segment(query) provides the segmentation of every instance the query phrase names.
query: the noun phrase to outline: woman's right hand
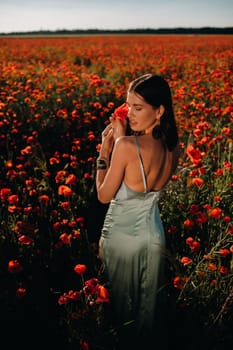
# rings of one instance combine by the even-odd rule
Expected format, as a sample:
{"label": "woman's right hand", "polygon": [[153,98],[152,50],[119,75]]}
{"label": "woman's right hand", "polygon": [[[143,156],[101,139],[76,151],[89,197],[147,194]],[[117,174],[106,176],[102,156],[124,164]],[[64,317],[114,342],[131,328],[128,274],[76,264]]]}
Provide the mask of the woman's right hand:
{"label": "woman's right hand", "polygon": [[111,152],[112,152],[113,144],[114,144],[113,129],[111,123],[109,123],[103,131],[102,134],[102,141],[100,151],[100,156],[101,156],[108,159]]}
{"label": "woman's right hand", "polygon": [[104,157],[105,158],[109,158],[109,156],[112,151],[113,146],[116,139],[121,136],[125,136],[126,132],[127,124],[126,118],[125,120],[123,120],[117,117],[112,114],[110,118],[109,117],[110,122],[103,131],[102,134],[102,141],[100,151],[100,156]]}
{"label": "woman's right hand", "polygon": [[125,136],[126,132],[127,124],[127,120],[125,119],[123,120],[117,117],[113,114],[112,114],[110,118],[109,117],[113,131],[113,135],[114,141],[119,137],[121,136]]}

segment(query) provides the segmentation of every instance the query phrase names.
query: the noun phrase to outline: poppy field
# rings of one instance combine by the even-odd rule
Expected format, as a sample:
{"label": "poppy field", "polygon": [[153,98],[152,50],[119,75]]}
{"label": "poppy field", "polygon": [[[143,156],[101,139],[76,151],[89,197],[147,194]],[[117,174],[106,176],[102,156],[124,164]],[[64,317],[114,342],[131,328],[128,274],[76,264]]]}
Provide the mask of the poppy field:
{"label": "poppy field", "polygon": [[95,185],[96,160],[101,140],[101,133],[114,109],[124,103],[129,82],[138,76],[147,73],[161,74],[170,84],[179,132],[181,150],[178,169],[161,194],[160,206],[169,252],[166,303],[168,303],[170,322],[169,330],[181,349],[191,350],[196,348],[218,350],[232,345],[233,309],[233,202],[232,190],[233,182],[232,142],[233,126],[233,37],[229,35],[102,35],[56,37],[0,37],[0,282],[1,330],[9,343],[15,338],[24,345],[31,344],[31,336],[35,344],[61,346],[61,349],[113,350],[116,336],[109,311],[111,295],[101,270],[97,245],[107,205],[100,204],[96,198]]}

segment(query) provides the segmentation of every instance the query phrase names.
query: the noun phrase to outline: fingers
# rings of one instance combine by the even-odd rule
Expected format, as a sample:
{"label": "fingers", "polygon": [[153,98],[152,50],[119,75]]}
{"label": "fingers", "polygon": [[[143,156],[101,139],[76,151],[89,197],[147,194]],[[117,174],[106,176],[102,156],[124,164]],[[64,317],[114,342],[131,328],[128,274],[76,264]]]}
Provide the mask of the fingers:
{"label": "fingers", "polygon": [[111,123],[107,125],[104,130],[103,133],[107,133],[112,127]]}
{"label": "fingers", "polygon": [[104,129],[102,133],[102,137],[106,137],[109,136],[109,135],[112,131],[112,125],[110,124],[109,123],[105,129]]}
{"label": "fingers", "polygon": [[110,122],[105,128],[102,133],[102,141],[109,142],[113,137],[115,141],[115,139],[120,136],[124,136],[125,135],[126,125],[127,124],[126,120],[121,120],[120,118],[116,117],[112,114],[109,119],[110,121]]}
{"label": "fingers", "polygon": [[112,114],[109,119],[110,119],[110,121],[113,127],[121,126],[125,126],[127,124],[127,120],[126,119],[122,119],[118,117],[114,116],[114,114]]}
{"label": "fingers", "polygon": [[124,121],[117,117],[114,117],[113,114],[110,118],[110,120],[112,127],[114,131],[113,133],[114,139],[115,139],[121,136],[124,136],[126,132],[127,122],[125,119]]}

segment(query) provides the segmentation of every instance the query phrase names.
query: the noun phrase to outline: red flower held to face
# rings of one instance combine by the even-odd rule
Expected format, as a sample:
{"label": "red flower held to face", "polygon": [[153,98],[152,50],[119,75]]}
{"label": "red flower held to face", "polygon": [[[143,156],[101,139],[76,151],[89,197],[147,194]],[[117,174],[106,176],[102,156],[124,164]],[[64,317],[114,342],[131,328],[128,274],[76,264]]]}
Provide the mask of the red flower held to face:
{"label": "red flower held to face", "polygon": [[125,103],[123,104],[117,108],[115,110],[113,114],[114,114],[114,116],[122,120],[125,120],[127,118],[128,114],[128,105]]}

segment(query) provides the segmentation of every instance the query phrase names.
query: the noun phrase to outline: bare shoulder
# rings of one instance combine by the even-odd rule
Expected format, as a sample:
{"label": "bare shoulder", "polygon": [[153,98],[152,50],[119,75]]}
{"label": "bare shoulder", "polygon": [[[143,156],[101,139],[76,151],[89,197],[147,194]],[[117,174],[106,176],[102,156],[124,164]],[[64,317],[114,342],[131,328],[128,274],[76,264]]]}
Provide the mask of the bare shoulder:
{"label": "bare shoulder", "polygon": [[127,149],[133,145],[134,143],[132,136],[120,136],[122,137],[118,137],[115,142],[115,147],[119,150],[125,150],[127,147]]}
{"label": "bare shoulder", "polygon": [[130,136],[121,136],[116,139],[115,144],[113,150],[113,158],[122,163],[120,164],[124,164],[128,163],[129,159],[129,157],[132,153],[133,138]]}

